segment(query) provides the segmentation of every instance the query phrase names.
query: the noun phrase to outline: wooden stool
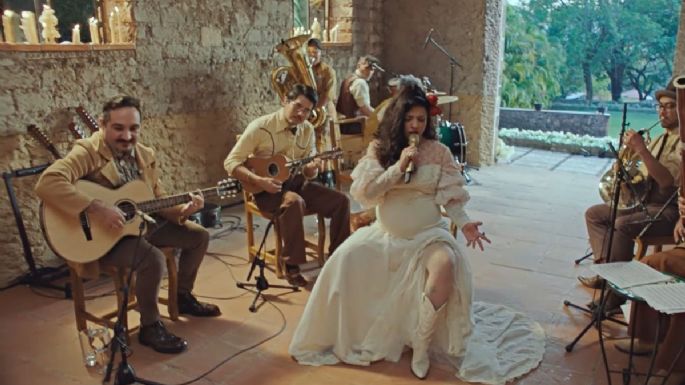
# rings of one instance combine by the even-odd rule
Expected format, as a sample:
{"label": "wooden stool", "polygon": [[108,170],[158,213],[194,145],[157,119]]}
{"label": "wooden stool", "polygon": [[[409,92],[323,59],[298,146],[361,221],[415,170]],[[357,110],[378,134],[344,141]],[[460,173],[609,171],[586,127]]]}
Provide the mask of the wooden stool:
{"label": "wooden stool", "polygon": [[[253,216],[257,215],[271,221],[273,217],[271,213],[259,210],[251,194],[243,190],[245,211],[247,240],[249,259],[251,262],[255,257],[259,249],[259,244],[255,244],[253,225]],[[278,278],[285,278],[285,265],[282,259],[282,248],[283,242],[278,221],[276,219],[273,226],[274,234],[276,238],[275,248],[271,250],[262,250],[265,261],[275,266],[276,274]],[[319,266],[323,266],[325,259],[325,250],[326,230],[325,219],[323,215],[317,214],[318,226],[318,242],[314,243],[305,239],[305,246],[316,253]],[[305,213],[305,215],[311,215],[314,213]]]}
{"label": "wooden stool", "polygon": [[[84,287],[81,278],[73,268],[69,267],[70,276],[74,305],[76,325],[79,332],[87,329],[87,320],[113,330],[120,306],[126,306],[126,316],[128,311],[136,307],[137,303],[134,293],[135,291],[135,273],[130,286],[128,298],[124,299],[121,289],[128,276],[128,269],[111,266],[103,266],[102,271],[107,274],[113,279],[117,298],[117,308],[99,316],[91,312],[86,309]],[[178,286],[177,269],[175,258],[175,248],[164,247],[160,248],[166,257],[166,261],[168,273],[168,298],[159,298],[161,303],[167,304],[170,319],[177,320],[179,316],[178,307],[176,299],[176,295]],[[123,324],[127,329],[129,334],[138,328],[128,329],[128,316],[123,318]]]}
{"label": "wooden stool", "polygon": [[634,257],[636,260],[640,260],[646,255],[648,246],[653,246],[654,250],[654,253],[661,252],[664,246],[669,245],[677,245],[672,235],[668,235],[666,236],[645,236],[636,238],[635,241],[637,248],[636,253]]}

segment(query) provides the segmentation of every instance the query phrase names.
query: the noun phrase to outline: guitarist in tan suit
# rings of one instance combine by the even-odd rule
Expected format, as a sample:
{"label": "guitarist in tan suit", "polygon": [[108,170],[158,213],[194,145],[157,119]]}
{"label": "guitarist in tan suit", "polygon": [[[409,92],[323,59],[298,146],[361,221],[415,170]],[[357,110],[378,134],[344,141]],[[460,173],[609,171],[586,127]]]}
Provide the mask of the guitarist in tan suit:
{"label": "guitarist in tan suit", "polygon": [[[115,231],[122,229],[126,220],[120,208],[106,205],[95,196],[88,196],[76,190],[74,183],[80,179],[88,180],[109,188],[116,188],[135,179],[143,180],[158,197],[166,195],[158,177],[159,172],[154,151],[136,141],[141,128],[140,102],[131,96],[120,96],[112,99],[104,104],[100,130],[87,139],[79,140],[68,155],[52,164],[41,176],[36,187],[36,192],[45,204],[61,208],[68,214],[77,216],[85,211],[90,221],[97,221]],[[200,195],[193,195],[191,202],[161,211],[156,225],[152,225],[146,237],[124,237],[104,256],[98,261],[85,264],[71,264],[82,277],[95,278],[99,275],[99,264],[131,267],[137,246],[136,269],[137,280],[136,291],[141,316],[140,343],[163,353],[179,353],[187,348],[187,341],[167,331],[160,319],[157,303],[159,289],[165,265],[165,256],[156,246],[178,247],[182,249],[179,265],[178,302],[179,312],[196,316],[217,316],[221,314],[217,306],[200,302],[191,294],[198,269],[208,247],[209,235],[204,228],[190,221],[186,221],[186,217],[204,207],[204,198]]]}
{"label": "guitarist in tan suit", "polygon": [[255,201],[260,210],[277,213],[283,233],[284,246],[282,254],[286,263],[287,279],[291,285],[306,286],[307,282],[300,273],[299,265],[305,262],[305,245],[303,219],[305,211],[319,213],[330,219],[330,255],[349,235],[350,204],[346,195],[318,184],[308,182],[316,177],[322,164],[318,159],[303,166],[302,174],[293,176],[283,184],[278,179],[257,175],[243,165],[250,156],[265,158],[281,154],[292,160],[302,159],[316,153],[314,128],[307,119],[318,101],[316,91],[311,87],[297,83],[287,94],[282,103],[283,107],[275,112],[261,117],[251,122],[225,160],[224,167],[230,175],[247,184],[256,185],[263,191],[254,195]]}

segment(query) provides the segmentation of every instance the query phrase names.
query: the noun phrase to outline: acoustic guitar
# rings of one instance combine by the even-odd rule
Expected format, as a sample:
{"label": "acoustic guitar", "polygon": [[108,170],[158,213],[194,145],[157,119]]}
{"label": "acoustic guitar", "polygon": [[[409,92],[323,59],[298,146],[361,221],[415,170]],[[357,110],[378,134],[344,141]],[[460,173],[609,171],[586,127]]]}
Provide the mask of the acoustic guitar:
{"label": "acoustic guitar", "polygon": [[[75,183],[76,190],[88,196],[96,197],[105,203],[117,207],[125,213],[125,222],[123,229],[115,231],[103,225],[97,221],[90,221],[85,211],[78,215],[68,215],[58,206],[41,204],[40,211],[40,220],[42,229],[49,246],[56,254],[69,261],[80,263],[87,263],[98,259],[107,253],[124,236],[139,235],[139,226],[145,215],[154,213],[192,200],[190,193],[186,193],[167,197],[156,198],[146,183],[140,180],[134,180],[116,189],[110,189],[89,181],[80,180]],[[205,198],[215,196],[220,198],[235,197],[241,190],[241,186],[235,179],[229,178],[219,182],[216,186],[201,191]]]}
{"label": "acoustic guitar", "polygon": [[43,130],[35,125],[27,125],[27,130],[29,134],[41,144],[45,148],[52,154],[55,159],[59,159],[63,157],[57,149],[54,144]]}
{"label": "acoustic guitar", "polygon": [[[335,159],[342,156],[342,150],[338,148],[328,151],[322,152],[312,156],[297,160],[289,160],[285,155],[277,154],[268,158],[250,157],[243,165],[261,177],[267,177],[276,179],[283,182],[290,178],[292,171],[316,159],[326,160],[327,159]],[[261,187],[254,183],[245,182],[241,181],[244,190],[253,194],[264,191]]]}
{"label": "acoustic guitar", "polygon": [[[100,127],[95,118],[86,111],[84,107],[78,106],[75,110],[77,114],[86,126],[90,130],[90,134],[99,131]],[[78,139],[82,139],[90,135],[82,130],[83,135]]]}

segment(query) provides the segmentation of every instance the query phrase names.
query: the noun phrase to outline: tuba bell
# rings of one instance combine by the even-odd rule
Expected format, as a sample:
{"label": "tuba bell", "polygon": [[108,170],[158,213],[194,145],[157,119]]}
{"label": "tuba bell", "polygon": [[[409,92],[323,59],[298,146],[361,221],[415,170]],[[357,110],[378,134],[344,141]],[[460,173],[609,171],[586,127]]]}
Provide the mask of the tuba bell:
{"label": "tuba bell", "polygon": [[[601,176],[599,184],[599,195],[606,204],[611,205],[615,181],[622,165],[627,174],[619,193],[618,210],[629,210],[634,208],[641,204],[645,199],[650,190],[650,181],[642,170],[641,166],[642,162],[636,153],[630,150],[627,146],[623,145],[619,152],[617,161]],[[646,134],[645,143],[649,145],[650,141],[649,131],[661,121],[658,121],[648,128],[638,131],[639,134]]]}
{"label": "tuba bell", "polygon": [[[281,100],[285,99],[286,95],[295,84],[303,84],[312,87],[315,91],[317,88],[314,75],[310,64],[304,51],[304,45],[309,39],[310,35],[300,35],[282,41],[274,49],[285,57],[291,65],[278,67],[272,71],[271,79],[272,85],[278,94]],[[308,119],[315,129],[322,125],[326,120],[327,116],[325,110],[320,107],[316,107]]]}

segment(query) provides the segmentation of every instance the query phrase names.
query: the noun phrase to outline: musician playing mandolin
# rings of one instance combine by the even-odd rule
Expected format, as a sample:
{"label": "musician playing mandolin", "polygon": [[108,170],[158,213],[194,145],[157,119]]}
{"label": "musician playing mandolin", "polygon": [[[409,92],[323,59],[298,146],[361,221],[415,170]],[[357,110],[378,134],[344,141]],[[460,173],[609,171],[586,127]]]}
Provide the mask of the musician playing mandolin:
{"label": "musician playing mandolin", "polygon": [[[166,195],[158,177],[159,172],[154,150],[137,142],[137,137],[141,129],[141,113],[139,100],[130,96],[120,96],[105,102],[100,123],[101,130],[86,139],[79,140],[67,156],[53,163],[41,176],[36,187],[36,192],[45,204],[61,208],[67,214],[78,216],[85,211],[90,222],[97,222],[110,228],[112,232],[121,231],[126,221],[123,211],[116,207],[106,204],[95,196],[89,196],[76,189],[74,183],[82,179],[113,189],[135,180],[143,180],[158,198]],[[160,212],[156,222],[144,237],[131,236],[123,238],[105,255],[98,261],[82,264],[69,263],[83,278],[98,278],[100,264],[129,268],[134,265],[137,280],[136,291],[141,319],[139,342],[163,353],[179,353],[187,348],[187,341],[169,332],[161,321],[157,305],[160,284],[166,264],[164,255],[157,246],[181,248],[178,276],[178,307],[180,313],[198,316],[217,316],[221,314],[217,306],[200,302],[191,294],[200,264],[208,247],[209,235],[205,228],[185,219],[204,206],[203,195],[194,194],[190,202],[172,207]],[[80,228],[75,230],[74,237],[79,236]]]}
{"label": "musician playing mandolin", "polygon": [[[675,89],[671,81],[666,88],[656,91],[655,96],[657,102],[656,107],[660,123],[665,131],[648,145],[638,131],[630,130],[626,132],[623,142],[642,162],[641,168],[648,181],[649,189],[643,201],[649,215],[653,217],[676,190],[680,175],[680,159],[678,151],[679,137]],[[636,208],[618,211],[609,262],[628,261],[634,257],[634,240],[646,225],[647,216],[640,206]],[[607,248],[611,208],[606,204],[600,204],[589,207],[585,215],[590,244],[596,262],[600,262],[605,257],[604,249]],[[670,235],[678,216],[675,199],[665,209],[658,220],[652,223],[646,235]],[[618,311],[621,300],[612,293],[607,300],[606,308],[608,312]],[[589,287],[598,287],[600,282],[598,277],[578,277],[582,284]]]}
{"label": "musician playing mandolin", "polygon": [[257,186],[262,192],[254,193],[254,199],[259,209],[276,214],[282,231],[284,245],[282,253],[285,262],[288,282],[292,285],[306,286],[307,282],[300,273],[299,265],[305,262],[305,243],[303,223],[303,216],[307,213],[321,214],[330,219],[330,255],[350,235],[350,205],[347,195],[309,181],[316,177],[321,166],[320,160],[315,160],[303,165],[300,172],[290,176],[285,182],[273,177],[257,174],[244,165],[249,157],[267,158],[282,154],[293,161],[314,155],[316,151],[314,128],[307,120],[318,100],[314,88],[297,83],[286,95],[279,110],[256,119],[249,124],[225,160],[224,167],[229,174],[247,185]]}

